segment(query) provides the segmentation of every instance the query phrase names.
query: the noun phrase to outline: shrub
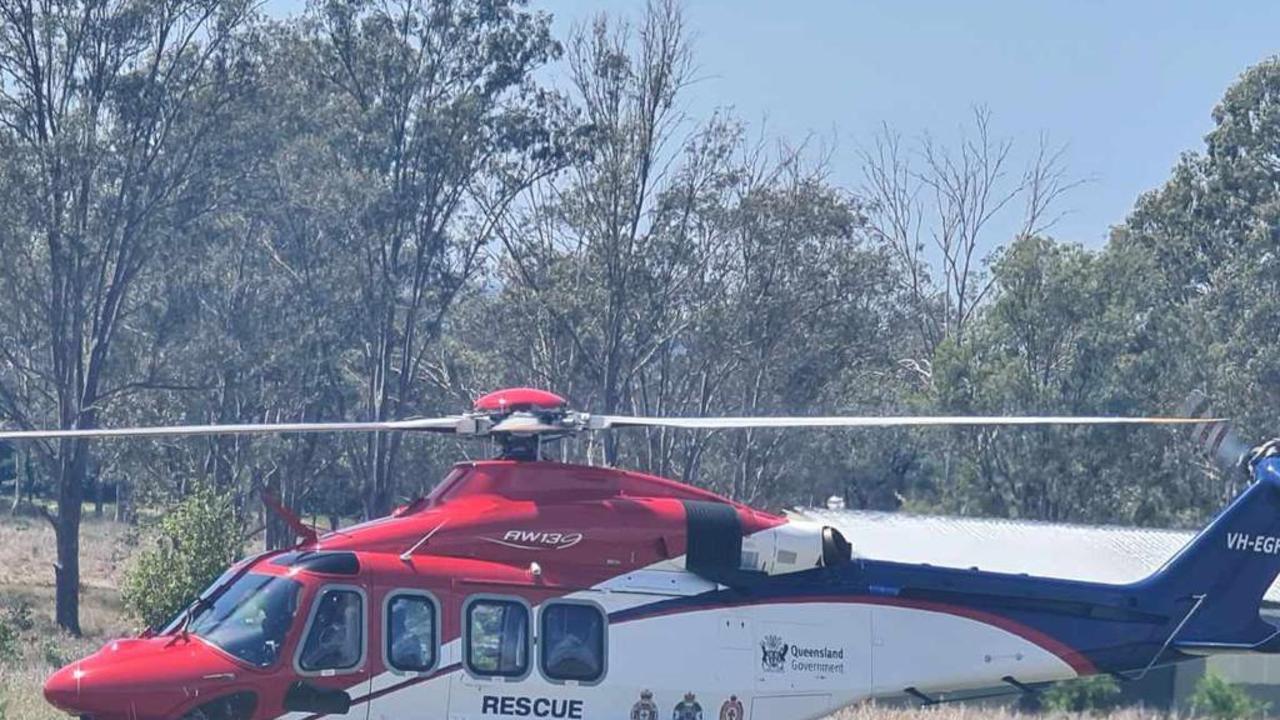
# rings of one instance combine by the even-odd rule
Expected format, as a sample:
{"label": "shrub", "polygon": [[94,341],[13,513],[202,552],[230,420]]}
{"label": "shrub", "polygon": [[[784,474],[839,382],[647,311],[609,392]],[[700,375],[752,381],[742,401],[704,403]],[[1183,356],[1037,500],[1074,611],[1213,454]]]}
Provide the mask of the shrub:
{"label": "shrub", "polygon": [[4,619],[0,619],[0,664],[7,664],[13,662],[18,659],[20,652],[20,648],[18,634],[12,625]]}
{"label": "shrub", "polygon": [[125,575],[122,594],[127,611],[150,627],[158,627],[171,620],[241,555],[243,548],[241,530],[229,496],[202,489],[193,494],[161,519],[153,546],[141,551]]}
{"label": "shrub", "polygon": [[45,638],[42,643],[41,648],[45,662],[52,668],[57,668],[67,665],[69,659],[56,640],[49,638]]}
{"label": "shrub", "polygon": [[6,609],[6,622],[19,632],[29,632],[34,629],[35,624],[32,614],[32,607],[30,603],[24,599],[19,598],[12,601]]}
{"label": "shrub", "polygon": [[1213,718],[1217,720],[1237,720],[1262,716],[1268,710],[1268,705],[1251,697],[1244,689],[1212,674],[1206,674],[1198,682],[1190,701],[1193,714]]}
{"label": "shrub", "polygon": [[1117,704],[1120,694],[1120,689],[1115,679],[1109,675],[1095,675],[1089,677],[1058,683],[1043,693],[1043,702],[1045,707],[1051,710],[1068,713],[1089,713],[1111,709]]}

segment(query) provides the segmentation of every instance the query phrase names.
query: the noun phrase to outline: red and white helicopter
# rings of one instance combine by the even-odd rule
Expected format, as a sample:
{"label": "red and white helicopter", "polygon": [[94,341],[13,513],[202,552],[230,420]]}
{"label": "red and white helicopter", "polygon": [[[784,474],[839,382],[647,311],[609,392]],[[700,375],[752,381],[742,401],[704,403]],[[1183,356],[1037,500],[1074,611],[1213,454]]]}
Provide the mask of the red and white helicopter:
{"label": "red and white helicopter", "polygon": [[[492,718],[798,720],[821,717],[861,700],[907,694],[928,702],[947,692],[1002,686],[1030,693],[1041,684],[1096,673],[1133,677],[1157,665],[1219,652],[1276,652],[1280,631],[1258,617],[1261,598],[1280,570],[1280,460],[1272,443],[1248,453],[1216,420],[1189,418],[942,417],[644,418],[584,414],[549,392],[521,388],[486,395],[466,415],[395,422],[3,432],[0,439],[354,431],[428,431],[497,439],[504,451],[499,459],[458,464],[432,493],[380,519],[320,536],[295,519],[298,546],[249,558],[229,569],[166,628],[111,643],[51,675],[44,690],[47,701],[69,714],[93,720],[233,720],[345,718],[485,720]],[[745,428],[1027,425],[1197,423],[1206,440],[1233,463],[1240,458],[1255,480],[1204,532],[1153,576],[1134,584],[1114,585],[889,562],[859,556],[837,530],[787,520],[677,482],[623,470],[543,461],[538,448],[550,438],[625,427]]]}

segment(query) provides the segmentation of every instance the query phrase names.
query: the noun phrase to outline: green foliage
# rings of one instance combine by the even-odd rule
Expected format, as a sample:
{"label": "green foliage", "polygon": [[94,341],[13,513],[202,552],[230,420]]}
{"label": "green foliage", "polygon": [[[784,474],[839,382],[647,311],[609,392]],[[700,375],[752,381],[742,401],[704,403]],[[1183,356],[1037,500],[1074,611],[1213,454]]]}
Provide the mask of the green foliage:
{"label": "green foliage", "polygon": [[31,606],[26,600],[16,599],[7,605],[0,614],[0,665],[12,663],[20,658],[22,644],[22,634],[31,631],[34,626]]}
{"label": "green foliage", "polygon": [[1079,679],[1058,683],[1046,691],[1041,695],[1045,709],[1068,713],[1091,713],[1115,707],[1120,695],[1120,689],[1116,680],[1108,675],[1095,675]]}
{"label": "green foliage", "polygon": [[51,637],[47,637],[42,640],[41,647],[42,655],[47,665],[52,668],[58,668],[64,666],[68,663],[70,658],[64,649],[61,647],[56,639]]}
{"label": "green foliage", "polygon": [[172,619],[243,553],[242,529],[235,516],[230,496],[201,488],[161,519],[154,545],[141,551],[127,573],[122,592],[126,609],[148,626],[156,627]]}
{"label": "green foliage", "polygon": [[1232,684],[1211,672],[1200,679],[1189,701],[1194,715],[1209,717],[1218,720],[1240,720],[1265,715],[1269,704],[1254,699],[1242,688]]}
{"label": "green foliage", "polygon": [[34,629],[33,609],[30,603],[21,597],[10,602],[5,609],[3,620],[18,632],[29,632]]}
{"label": "green foliage", "polygon": [[0,619],[0,665],[11,663],[15,661],[19,656],[20,652],[19,635],[15,629],[6,619]]}

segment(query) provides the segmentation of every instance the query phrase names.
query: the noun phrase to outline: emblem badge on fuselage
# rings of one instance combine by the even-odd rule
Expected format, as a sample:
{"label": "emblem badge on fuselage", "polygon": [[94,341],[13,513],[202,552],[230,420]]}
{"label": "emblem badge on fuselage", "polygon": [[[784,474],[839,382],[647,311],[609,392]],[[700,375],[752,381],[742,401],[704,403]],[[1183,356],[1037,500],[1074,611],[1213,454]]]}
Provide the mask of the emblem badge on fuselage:
{"label": "emblem badge on fuselage", "polygon": [[685,694],[683,700],[675,706],[673,714],[673,720],[703,720],[703,714],[701,706],[697,701],[694,693],[690,692]]}
{"label": "emblem badge on fuselage", "polygon": [[659,714],[658,707],[653,699],[653,693],[648,690],[642,691],[640,700],[633,705],[630,716],[630,720],[658,720]]}
{"label": "emblem badge on fuselage", "polygon": [[786,661],[789,648],[783,638],[777,635],[767,635],[761,643],[762,655],[762,668],[765,672],[776,673],[786,672]]}

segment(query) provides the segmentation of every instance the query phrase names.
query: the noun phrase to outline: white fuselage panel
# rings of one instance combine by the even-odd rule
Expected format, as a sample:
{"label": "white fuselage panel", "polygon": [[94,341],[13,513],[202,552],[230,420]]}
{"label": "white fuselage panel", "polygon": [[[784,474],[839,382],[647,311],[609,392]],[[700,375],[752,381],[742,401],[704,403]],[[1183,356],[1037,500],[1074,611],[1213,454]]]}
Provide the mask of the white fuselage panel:
{"label": "white fuselage panel", "polygon": [[[1027,683],[1075,678],[1076,672],[1057,655],[1016,633],[975,619],[936,610],[888,605],[823,601],[810,603],[787,602],[689,611],[615,623],[609,627],[608,677],[593,687],[549,682],[535,669],[523,680],[478,679],[459,669],[411,685],[404,682],[413,678],[387,673],[373,680],[374,699],[352,708],[353,716],[382,720],[435,717],[447,705],[449,720],[503,720],[513,718],[567,718],[571,720],[735,718],[761,720],[805,720],[824,717],[840,708],[873,697],[900,695],[908,686],[926,694],[1000,685],[1006,676]],[[460,643],[454,641],[441,653],[444,668],[460,662]],[[589,591],[575,595],[617,607],[618,603]],[[633,605],[637,598],[632,594],[623,605]],[[653,595],[653,603],[670,599]],[[352,687],[353,697],[366,694]]]}

